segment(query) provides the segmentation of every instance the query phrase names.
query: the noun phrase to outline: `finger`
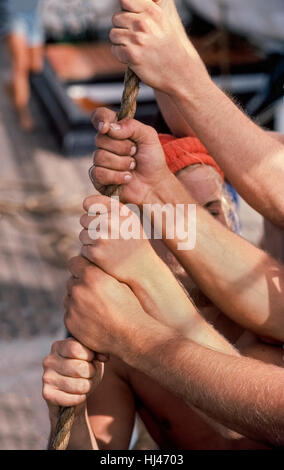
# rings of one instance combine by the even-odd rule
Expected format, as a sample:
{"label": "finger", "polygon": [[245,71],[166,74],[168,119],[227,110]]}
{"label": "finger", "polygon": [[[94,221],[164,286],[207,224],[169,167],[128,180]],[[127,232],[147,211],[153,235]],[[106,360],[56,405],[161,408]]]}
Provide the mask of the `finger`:
{"label": "finger", "polygon": [[108,212],[111,207],[112,202],[109,197],[102,195],[91,195],[84,199],[83,203],[83,207],[85,211],[89,213],[89,211],[92,216],[100,216],[108,213]]}
{"label": "finger", "polygon": [[94,157],[94,165],[97,167],[103,167],[109,169],[121,171],[131,171],[135,168],[136,164],[135,159],[129,156],[119,156],[113,153],[100,149],[95,152]]}
{"label": "finger", "polygon": [[53,346],[55,347],[54,352],[65,358],[74,359],[90,362],[94,361],[94,352],[73,338],[67,338],[67,339],[60,341],[55,342]]}
{"label": "finger", "polygon": [[91,237],[90,239],[89,233],[87,229],[84,229],[80,232],[79,239],[83,246],[94,245],[95,243],[95,239],[94,241]]}
{"label": "finger", "polygon": [[131,29],[134,30],[135,26],[137,23],[137,14],[135,14],[128,12],[124,11],[120,11],[116,13],[115,13],[112,18],[112,23],[115,28]]}
{"label": "finger", "polygon": [[69,407],[73,406],[77,406],[85,402],[88,396],[84,395],[77,395],[71,394],[54,389],[50,384],[44,384],[42,394],[44,399],[50,403],[55,406]]}
{"label": "finger", "polygon": [[97,134],[95,142],[97,149],[102,149],[110,152],[120,156],[134,156],[137,150],[137,149],[133,142],[129,140],[125,139],[125,141],[115,140],[107,135]]}
{"label": "finger", "polygon": [[[132,53],[132,56],[126,46],[120,45],[113,45],[112,43],[111,48],[111,52],[115,59],[116,59],[121,63],[126,65],[130,64],[134,65],[134,57]],[[107,132],[109,132],[109,126]]]}
{"label": "finger", "polygon": [[108,169],[102,167],[98,167],[94,166],[91,171],[92,178],[93,178],[97,185],[104,185],[104,186],[113,184],[116,185],[121,185],[129,183],[132,179],[132,175],[130,172],[116,171]]}
{"label": "finger", "polygon": [[149,8],[152,6],[152,0],[134,0],[136,1],[130,0],[120,0],[121,9],[125,11],[131,12],[134,13],[140,13],[150,9]]}
{"label": "finger", "polygon": [[90,263],[84,258],[80,256],[76,256],[78,257],[71,258],[71,259],[68,263],[68,269],[71,274],[76,278],[79,279],[83,277],[85,270],[89,267],[91,263]]}
{"label": "finger", "polygon": [[[43,365],[46,375],[50,374],[54,371],[61,376],[71,378],[75,378],[92,379],[96,374],[96,370],[94,366],[93,362],[89,362],[85,360],[71,359],[66,358],[60,355],[54,353],[47,357],[44,361]],[[94,359],[95,357],[94,353],[93,355]]]}
{"label": "finger", "polygon": [[73,276],[69,278],[66,285],[67,294],[70,296],[72,294],[72,290],[77,281],[79,280],[75,279]]}
{"label": "finger", "polygon": [[153,127],[144,124],[134,119],[124,119],[116,123],[111,123],[110,128],[108,135],[112,138],[119,140],[123,140],[128,139],[132,140],[135,144],[156,145],[161,145],[157,133]]}
{"label": "finger", "polygon": [[109,38],[111,43],[116,46],[118,45],[120,46],[135,45],[139,45],[138,39],[138,35],[131,30],[130,29],[112,28],[109,34]]}
{"label": "finger", "polygon": [[92,123],[97,131],[98,131],[103,134],[105,134],[108,132],[110,123],[117,121],[117,116],[115,112],[107,108],[97,108],[95,112],[93,114],[91,118]]}

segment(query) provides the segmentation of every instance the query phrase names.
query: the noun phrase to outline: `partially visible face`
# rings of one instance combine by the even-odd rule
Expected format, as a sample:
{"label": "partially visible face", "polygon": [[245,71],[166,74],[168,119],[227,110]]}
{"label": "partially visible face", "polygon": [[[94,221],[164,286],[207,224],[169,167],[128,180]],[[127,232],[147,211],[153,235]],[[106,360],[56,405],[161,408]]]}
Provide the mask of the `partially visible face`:
{"label": "partially visible face", "polygon": [[189,166],[179,171],[176,175],[178,179],[190,193],[197,203],[204,207],[211,215],[225,225],[228,226],[223,205],[224,195],[223,181],[221,176],[212,166],[199,164],[195,165]]}

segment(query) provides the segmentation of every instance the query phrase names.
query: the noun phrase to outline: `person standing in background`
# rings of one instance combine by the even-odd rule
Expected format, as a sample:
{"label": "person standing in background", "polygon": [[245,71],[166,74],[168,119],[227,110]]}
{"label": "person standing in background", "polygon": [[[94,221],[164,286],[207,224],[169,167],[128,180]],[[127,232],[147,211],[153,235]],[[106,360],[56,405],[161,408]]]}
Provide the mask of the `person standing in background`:
{"label": "person standing in background", "polygon": [[14,105],[18,115],[21,128],[26,131],[32,131],[34,128],[34,123],[29,108],[30,90],[29,77],[30,73],[40,73],[43,66],[43,55],[44,31],[42,21],[42,6],[43,0],[1,0],[0,11],[0,34],[5,40],[11,57],[12,79],[9,87],[12,97]]}

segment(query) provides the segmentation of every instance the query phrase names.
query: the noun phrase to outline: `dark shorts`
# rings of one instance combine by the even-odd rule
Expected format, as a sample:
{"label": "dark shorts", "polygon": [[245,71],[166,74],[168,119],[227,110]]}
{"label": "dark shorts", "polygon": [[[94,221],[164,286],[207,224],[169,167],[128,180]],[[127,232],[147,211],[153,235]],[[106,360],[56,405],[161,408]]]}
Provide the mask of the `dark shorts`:
{"label": "dark shorts", "polygon": [[44,31],[42,19],[42,0],[0,0],[0,36],[5,37],[11,34],[19,34],[25,37],[29,46],[34,47],[41,45],[44,41]]}

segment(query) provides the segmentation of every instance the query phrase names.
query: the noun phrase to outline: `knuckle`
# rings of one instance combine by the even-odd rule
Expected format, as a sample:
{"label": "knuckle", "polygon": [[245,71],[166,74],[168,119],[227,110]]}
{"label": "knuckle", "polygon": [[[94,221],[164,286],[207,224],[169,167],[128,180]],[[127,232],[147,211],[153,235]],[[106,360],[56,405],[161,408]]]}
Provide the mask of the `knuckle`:
{"label": "knuckle", "polygon": [[81,292],[80,292],[81,290],[79,286],[75,285],[73,285],[70,290],[70,294],[72,297],[72,298],[75,302],[79,301],[81,296]]}
{"label": "knuckle", "polygon": [[113,14],[111,20],[113,26],[116,26],[117,20],[117,18],[118,12],[117,12]]}
{"label": "knuckle", "polygon": [[105,170],[103,168],[99,167],[95,167],[94,171],[94,175],[95,181],[96,179],[99,183],[100,181],[101,180],[105,178]]}
{"label": "knuckle", "polygon": [[84,378],[88,378],[89,376],[89,371],[90,369],[88,363],[85,361],[80,361],[80,363],[78,365],[78,373],[80,377]]}
{"label": "knuckle", "polygon": [[96,253],[96,248],[92,246],[89,245],[84,247],[84,253],[87,258],[92,262],[95,262],[97,258]]}
{"label": "knuckle", "polygon": [[150,126],[146,126],[147,131],[149,136],[154,139],[156,139],[154,138],[158,139],[158,134],[156,130],[152,127]]}
{"label": "knuckle", "polygon": [[53,375],[51,370],[49,369],[47,369],[43,375],[43,378],[42,379],[44,384],[45,384],[49,385],[53,383]]}
{"label": "knuckle", "polygon": [[43,361],[42,364],[44,370],[45,370],[50,367],[50,364],[51,360],[50,355],[48,356],[46,356]]}
{"label": "knuckle", "polygon": [[94,279],[93,269],[89,267],[85,268],[83,278],[83,279],[88,286],[93,285]]}
{"label": "knuckle", "polygon": [[103,263],[107,255],[106,254],[105,245],[106,247],[105,240],[100,240],[101,243],[96,247],[87,247],[89,248],[90,256],[98,263]]}
{"label": "knuckle", "polygon": [[75,359],[77,358],[79,354],[78,347],[79,343],[76,340],[72,339],[71,339],[67,345],[67,352],[68,356]]}
{"label": "knuckle", "polygon": [[87,394],[89,392],[90,388],[90,384],[88,379],[82,378],[83,379],[79,379],[78,386],[78,390],[80,393],[81,394]]}
{"label": "knuckle", "polygon": [[52,397],[52,395],[50,387],[46,384],[44,384],[42,388],[42,395],[45,400],[50,401]]}
{"label": "knuckle", "polygon": [[95,164],[99,162],[103,162],[104,160],[105,155],[105,151],[103,149],[99,149],[95,151],[94,158],[94,162]]}
{"label": "knuckle", "polygon": [[140,31],[144,31],[145,27],[145,20],[142,18],[137,18],[134,23],[135,29]]}
{"label": "knuckle", "polygon": [[85,394],[81,394],[83,395],[76,395],[78,396],[74,397],[74,401],[73,405],[76,406],[81,404],[85,402],[87,398],[87,395]]}
{"label": "knuckle", "polygon": [[138,32],[134,34],[134,38],[133,39],[135,43],[136,44],[140,46],[144,46],[146,43],[146,37],[144,33],[142,32]]}
{"label": "knuckle", "polygon": [[138,62],[139,56],[139,55],[136,49],[129,47],[125,47],[125,51],[127,55],[127,60],[131,63],[136,64]]}
{"label": "knuckle", "polygon": [[[51,353],[53,353],[57,352],[60,348],[61,344],[61,341],[58,340],[54,342],[53,343],[51,347]],[[48,355],[47,359],[49,357]]]}
{"label": "knuckle", "polygon": [[114,43],[118,43],[120,39],[121,35],[121,33],[118,29],[114,28],[110,30],[109,37],[110,41]]}
{"label": "knuckle", "polygon": [[82,227],[87,228],[89,224],[89,218],[88,214],[83,214],[80,218],[80,223]]}

